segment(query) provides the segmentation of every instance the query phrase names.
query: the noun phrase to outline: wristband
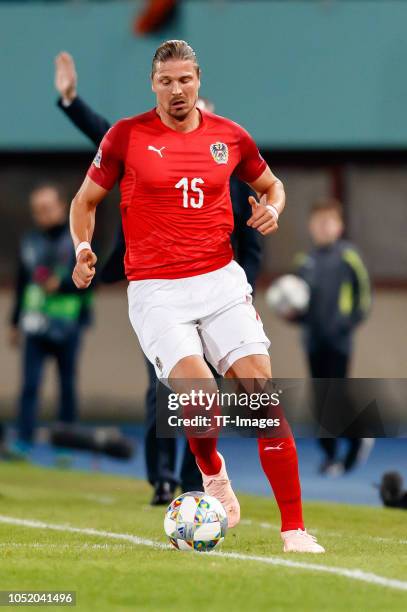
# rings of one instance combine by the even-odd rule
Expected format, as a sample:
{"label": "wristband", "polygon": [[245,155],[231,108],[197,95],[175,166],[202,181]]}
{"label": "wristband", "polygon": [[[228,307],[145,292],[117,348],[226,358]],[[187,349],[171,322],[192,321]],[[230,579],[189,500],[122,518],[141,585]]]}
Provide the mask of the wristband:
{"label": "wristband", "polygon": [[277,222],[279,218],[279,214],[275,206],[270,204],[265,206],[267,210],[269,210],[274,217],[276,221]]}
{"label": "wristband", "polygon": [[80,252],[86,249],[92,251],[92,249],[90,243],[86,241],[83,241],[77,246],[76,251],[76,258],[77,258]]}

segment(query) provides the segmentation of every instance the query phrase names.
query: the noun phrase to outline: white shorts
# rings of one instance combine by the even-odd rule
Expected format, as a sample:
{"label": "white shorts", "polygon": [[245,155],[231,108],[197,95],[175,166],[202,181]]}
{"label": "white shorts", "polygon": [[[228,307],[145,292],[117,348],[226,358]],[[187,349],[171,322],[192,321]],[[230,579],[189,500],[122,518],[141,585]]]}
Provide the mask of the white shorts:
{"label": "white shorts", "polygon": [[204,356],[219,374],[223,375],[238,358],[253,354],[268,354],[269,341],[264,332],[261,320],[252,304],[251,287],[247,280],[245,272],[234,260],[221,269],[188,278],[130,281],[128,288],[129,317],[144,353],[155,368],[158,378],[168,379],[171,371],[180,359],[192,355]]}

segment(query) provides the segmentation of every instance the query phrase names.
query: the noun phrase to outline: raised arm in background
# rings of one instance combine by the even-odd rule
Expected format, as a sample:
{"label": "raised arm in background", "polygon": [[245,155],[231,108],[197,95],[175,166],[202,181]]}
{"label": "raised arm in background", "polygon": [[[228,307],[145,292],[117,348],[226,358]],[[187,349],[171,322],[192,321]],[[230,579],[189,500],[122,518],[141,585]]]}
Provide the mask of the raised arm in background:
{"label": "raised arm in background", "polygon": [[77,75],[74,61],[71,55],[66,52],[60,52],[55,59],[55,86],[60,95],[57,105],[80,131],[85,135],[98,147],[103,137],[110,127],[110,123],[103,117],[94,111],[77,94]]}

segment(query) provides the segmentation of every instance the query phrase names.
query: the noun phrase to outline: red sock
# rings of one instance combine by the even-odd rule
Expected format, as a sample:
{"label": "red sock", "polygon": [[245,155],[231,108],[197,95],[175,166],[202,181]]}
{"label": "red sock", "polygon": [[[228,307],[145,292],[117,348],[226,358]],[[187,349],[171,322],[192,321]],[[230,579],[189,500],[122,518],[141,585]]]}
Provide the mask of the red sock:
{"label": "red sock", "polygon": [[216,449],[217,445],[217,438],[189,438],[188,440],[190,448],[196,459],[198,466],[205,475],[216,475],[221,469],[222,463]]}
{"label": "red sock", "polygon": [[264,471],[269,481],[275,496],[280,511],[282,524],[281,531],[297,529],[304,529],[302,513],[301,490],[299,477],[297,452],[293,437],[285,437],[283,438],[258,439],[258,445],[260,460]]}
{"label": "red sock", "polygon": [[[217,452],[217,441],[220,427],[212,422],[208,429],[202,429],[192,426],[183,428],[189,444],[191,451],[195,457],[198,466],[203,473],[207,476],[218,474],[222,466],[222,462]],[[198,405],[187,404],[183,410],[183,417],[192,418],[196,416],[208,416],[202,406]],[[219,406],[215,405],[211,408],[210,416],[220,414]]]}

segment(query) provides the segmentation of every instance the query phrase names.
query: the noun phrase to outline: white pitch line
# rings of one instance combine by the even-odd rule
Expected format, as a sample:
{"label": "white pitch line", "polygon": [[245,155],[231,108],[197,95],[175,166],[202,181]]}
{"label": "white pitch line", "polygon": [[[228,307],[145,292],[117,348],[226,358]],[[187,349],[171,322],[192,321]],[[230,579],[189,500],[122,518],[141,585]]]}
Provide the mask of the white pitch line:
{"label": "white pitch line", "polygon": [[[358,569],[351,569],[285,559],[242,554],[233,552],[219,552],[213,551],[209,557],[226,558],[247,561],[253,561],[271,565],[334,574],[343,577],[364,582],[370,584],[387,587],[399,590],[407,591],[407,582],[385,577]],[[68,525],[47,523],[37,520],[23,519],[0,515],[0,523],[32,528],[87,535],[127,541],[138,546],[145,546],[157,549],[167,550],[172,546],[149,539],[142,538],[129,534],[112,532],[90,528],[79,528]],[[205,558],[206,554],[198,553]]]}
{"label": "white pitch line", "polygon": [[22,519],[0,515],[0,523],[4,523],[33,528],[58,531],[69,533],[75,533],[100,537],[105,537],[115,539],[128,541],[136,545],[146,546],[163,549],[172,548],[168,545],[151,540],[132,535],[93,529],[94,528],[79,528],[68,525],[60,524],[51,524],[36,520]]}
{"label": "white pitch line", "polygon": [[260,522],[250,519],[241,519],[240,522],[241,525],[250,526],[258,526],[264,529],[271,529],[275,531],[280,531],[280,527],[276,524],[274,524],[266,522]]}
{"label": "white pitch line", "polygon": [[88,543],[75,545],[73,544],[48,544],[36,542],[28,543],[2,542],[0,545],[0,549],[29,549],[66,550],[100,550],[100,549],[112,551],[130,549],[131,547],[131,543],[125,544],[112,544],[108,543],[100,544],[90,544]]}

